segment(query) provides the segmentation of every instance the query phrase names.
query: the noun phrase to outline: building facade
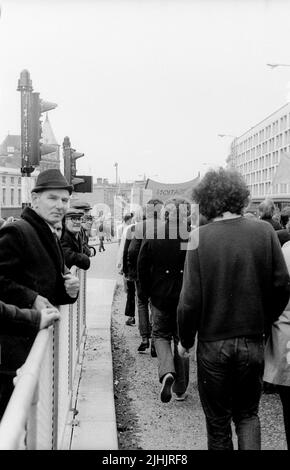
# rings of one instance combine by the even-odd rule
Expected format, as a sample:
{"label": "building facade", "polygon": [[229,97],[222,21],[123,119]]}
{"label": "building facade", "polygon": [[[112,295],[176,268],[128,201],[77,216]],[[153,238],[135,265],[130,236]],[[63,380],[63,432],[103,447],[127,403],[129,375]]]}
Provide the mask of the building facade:
{"label": "building facade", "polygon": [[276,111],[240,136],[235,138],[231,145],[231,152],[227,160],[228,166],[237,169],[244,177],[250,191],[253,204],[257,204],[267,197],[272,198],[280,208],[285,204],[289,205],[290,201],[290,103],[288,103]]}

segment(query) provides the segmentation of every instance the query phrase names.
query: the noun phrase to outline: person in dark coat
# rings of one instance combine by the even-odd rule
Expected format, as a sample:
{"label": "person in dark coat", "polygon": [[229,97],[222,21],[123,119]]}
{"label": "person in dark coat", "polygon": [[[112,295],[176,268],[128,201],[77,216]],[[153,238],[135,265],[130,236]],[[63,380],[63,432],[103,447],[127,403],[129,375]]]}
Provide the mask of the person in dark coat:
{"label": "person in dark coat", "polygon": [[[77,300],[79,288],[79,280],[69,272],[64,263],[63,253],[54,229],[54,224],[62,219],[67,209],[72,188],[58,169],[50,169],[40,173],[37,178],[36,185],[32,191],[32,207],[25,207],[21,215],[21,219],[6,225],[0,229],[0,299],[6,303],[15,305],[20,308],[32,308],[40,312],[44,308],[73,303]],[[0,381],[5,380],[2,376],[10,377],[5,381],[11,383],[16,371],[25,361],[33,342],[33,337],[19,337],[0,334],[0,340],[1,352]]]}
{"label": "person in dark coat", "polygon": [[72,206],[73,210],[74,209],[80,210],[84,212],[83,220],[82,221],[80,233],[80,237],[82,241],[83,247],[83,253],[90,257],[94,256],[96,255],[96,251],[94,247],[89,245],[89,238],[93,222],[93,217],[90,212],[92,208],[89,203],[80,201],[81,202],[74,202]]}
{"label": "person in dark coat", "polygon": [[260,219],[265,221],[271,224],[275,231],[276,230],[281,230],[282,228],[281,224],[273,217],[275,210],[275,205],[272,199],[268,198],[267,198],[263,201],[262,201],[258,207],[259,215]]}
{"label": "person in dark coat", "polygon": [[289,225],[288,225],[290,214],[290,207],[288,206],[287,206],[282,209],[280,218],[282,229],[277,230],[276,233],[279,239],[281,246],[283,246],[286,242],[290,240]]}
{"label": "person in dark coat", "polygon": [[[138,256],[137,269],[141,293],[150,299],[153,318],[153,337],[158,360],[158,373],[161,386],[160,398],[162,402],[170,402],[174,391],[176,400],[185,400],[189,377],[189,358],[180,358],[177,348],[178,344],[177,323],[177,307],[182,284],[184,263],[189,232],[188,219],[191,209],[190,202],[182,198],[174,198],[166,202],[163,209],[165,221],[158,227],[156,239],[144,239]],[[174,353],[171,345],[173,339]]]}
{"label": "person in dark coat", "polygon": [[216,170],[209,170],[201,181],[193,190],[193,199],[199,205],[199,209],[211,222],[192,232],[185,260],[183,282],[178,307],[178,331],[180,340],[179,351],[182,357],[194,345],[197,332],[197,365],[198,389],[206,420],[208,446],[208,450],[233,450],[231,422],[233,422],[237,436],[239,450],[259,450],[261,446],[261,435],[258,411],[262,388],[262,381],[264,365],[264,335],[269,333],[272,322],[276,320],[283,311],[288,302],[290,290],[290,279],[285,261],[275,232],[269,223],[259,220],[254,220],[243,217],[243,208],[248,205],[249,191],[245,182],[239,172],[222,168]]}
{"label": "person in dark coat", "polygon": [[[138,318],[139,330],[142,340],[138,348],[138,352],[144,352],[149,346],[149,340],[151,337],[152,322],[149,313],[149,298],[141,294],[140,283],[137,277],[137,262],[139,253],[143,239],[148,238],[149,239],[156,238],[157,234],[157,228],[160,221],[160,213],[164,203],[158,199],[150,199],[145,206],[143,215],[144,219],[136,224],[135,230],[128,246],[127,265],[128,271],[131,279],[134,279],[136,284],[137,298]],[[153,340],[151,340],[151,357],[157,357]]]}
{"label": "person in dark coat", "polygon": [[[47,328],[60,318],[60,313],[55,307],[51,308],[44,308],[39,312],[33,309],[20,309],[14,305],[6,304],[0,301],[0,333],[3,334],[24,337],[30,337],[34,338],[37,333],[40,329]],[[11,380],[8,381],[8,386],[5,379],[0,381],[0,395],[2,399],[0,402],[0,419],[2,418],[8,401],[14,388]]]}
{"label": "person in dark coat", "polygon": [[90,259],[88,255],[84,253],[84,248],[80,234],[82,218],[84,214],[82,211],[73,208],[67,210],[65,217],[65,228],[62,234],[61,239],[61,245],[63,250],[65,261],[66,266],[70,268],[74,265],[81,269],[87,270],[90,266]]}

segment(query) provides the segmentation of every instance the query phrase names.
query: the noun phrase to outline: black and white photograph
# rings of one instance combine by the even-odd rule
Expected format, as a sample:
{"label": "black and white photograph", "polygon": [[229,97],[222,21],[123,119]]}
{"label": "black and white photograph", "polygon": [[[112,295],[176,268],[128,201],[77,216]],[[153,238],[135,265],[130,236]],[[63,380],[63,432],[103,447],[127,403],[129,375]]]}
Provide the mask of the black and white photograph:
{"label": "black and white photograph", "polygon": [[72,456],[83,451],[94,451],[96,465],[122,465],[126,468],[192,466],[197,451],[290,450],[290,1],[279,0],[0,0],[0,450],[63,451]]}

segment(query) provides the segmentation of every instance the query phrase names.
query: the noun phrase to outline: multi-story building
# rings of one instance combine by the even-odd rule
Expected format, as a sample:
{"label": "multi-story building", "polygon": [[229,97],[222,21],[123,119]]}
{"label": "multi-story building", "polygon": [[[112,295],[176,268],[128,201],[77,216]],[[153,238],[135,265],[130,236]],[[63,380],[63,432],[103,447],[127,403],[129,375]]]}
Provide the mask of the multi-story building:
{"label": "multi-story building", "polygon": [[227,160],[228,166],[236,168],[244,177],[251,193],[251,197],[253,205],[260,203],[265,197],[269,197],[273,199],[279,208],[290,204],[290,103],[288,103],[267,117],[240,136],[235,138],[231,145],[231,152]]}

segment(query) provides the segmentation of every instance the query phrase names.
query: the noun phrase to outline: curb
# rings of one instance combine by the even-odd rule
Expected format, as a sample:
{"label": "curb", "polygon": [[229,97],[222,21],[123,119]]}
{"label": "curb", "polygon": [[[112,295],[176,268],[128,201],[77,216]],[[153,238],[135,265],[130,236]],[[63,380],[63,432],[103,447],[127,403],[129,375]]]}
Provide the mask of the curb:
{"label": "curb", "polygon": [[87,282],[87,326],[86,337],[80,376],[79,386],[76,401],[77,414],[72,425],[72,436],[70,450],[118,450],[118,445],[113,382],[113,370],[111,346],[111,316],[112,304],[116,286],[116,280],[89,278]]}

